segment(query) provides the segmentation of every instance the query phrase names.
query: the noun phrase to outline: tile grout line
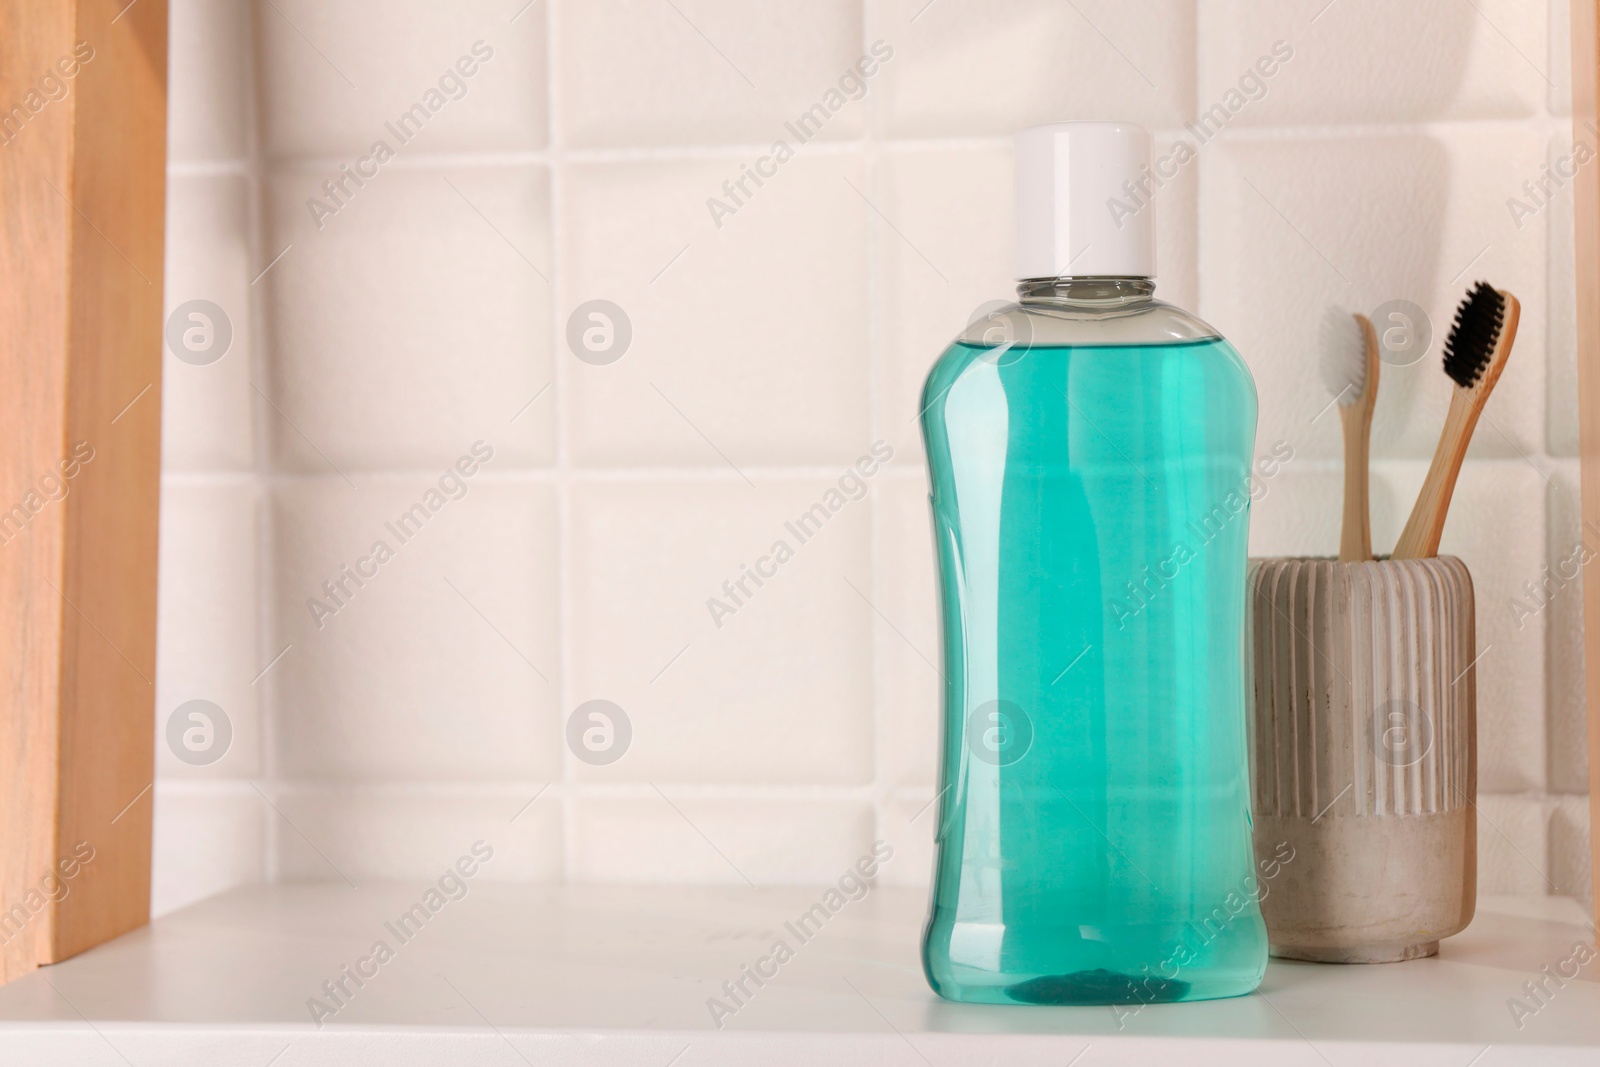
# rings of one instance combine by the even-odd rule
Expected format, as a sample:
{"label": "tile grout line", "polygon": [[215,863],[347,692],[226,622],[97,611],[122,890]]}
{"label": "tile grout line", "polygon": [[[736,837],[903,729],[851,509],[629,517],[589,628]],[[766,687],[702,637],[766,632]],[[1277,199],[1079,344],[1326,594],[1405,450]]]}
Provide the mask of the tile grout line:
{"label": "tile grout line", "polygon": [[[936,789],[929,783],[893,785],[881,791],[871,784],[790,783],[786,784],[667,782],[666,786],[688,801],[744,801],[783,804],[830,802],[870,805],[878,794],[899,801],[926,801],[936,797]],[[296,793],[307,795],[360,793],[382,797],[439,798],[445,797],[525,800],[546,782],[542,779],[366,779],[346,777],[335,779],[323,778],[281,779],[275,784],[283,794]],[[642,780],[601,782],[576,779],[570,783],[551,783],[545,795],[566,794],[596,799],[656,801],[659,795],[651,784]],[[159,794],[255,796],[249,779],[197,774],[163,778],[153,789]],[[1587,792],[1545,794],[1531,788],[1518,791],[1485,791],[1478,799],[1541,804],[1586,800]]]}
{"label": "tile grout line", "polygon": [[573,506],[570,479],[571,456],[568,441],[568,383],[565,375],[563,304],[566,288],[563,268],[566,249],[565,202],[565,131],[560,115],[562,65],[557,45],[559,24],[556,0],[544,0],[544,43],[546,62],[546,139],[548,155],[550,230],[550,309],[552,393],[551,403],[555,452],[557,620],[556,635],[558,669],[553,734],[561,764],[559,800],[561,812],[559,850],[561,882],[571,883],[575,864],[576,801],[571,795],[576,778],[575,756],[565,741],[565,721],[572,702],[574,598],[575,583],[571,572]]}
{"label": "tile grout line", "polygon": [[[640,482],[668,485],[689,482],[741,482],[740,473],[725,466],[692,465],[649,467],[610,466],[570,467],[560,479],[553,463],[481,471],[475,478],[486,484],[555,484],[559,479],[574,484]],[[756,479],[774,482],[832,481],[854,458],[841,456],[834,465],[773,465],[741,464],[740,471]],[[217,486],[251,484],[258,474],[251,468],[173,469],[162,473],[163,486]],[[375,484],[389,480],[403,486],[407,481],[426,482],[435,479],[448,461],[442,458],[437,466],[422,468],[398,467],[381,468],[345,467],[345,471]],[[338,473],[282,470],[261,475],[272,484],[341,483]],[[1425,471],[1430,455],[1386,455],[1371,460],[1391,473],[1404,470]],[[1338,455],[1296,454],[1295,466],[1302,471],[1338,473],[1342,468]],[[873,479],[923,480],[925,468],[919,451],[910,464],[882,468]],[[1526,456],[1470,456],[1466,462],[1479,469],[1504,468],[1519,470],[1525,467]],[[1555,470],[1573,474],[1580,457],[1529,452],[1528,457],[1545,459]]]}
{"label": "tile grout line", "polygon": [[[857,455],[840,456],[832,465],[783,464],[767,466],[745,463],[736,471],[724,465],[714,466],[607,467],[569,468],[564,479],[573,483],[634,481],[670,484],[685,482],[742,482],[740,473],[772,481],[832,481],[857,459]],[[442,467],[448,466],[451,460],[442,458],[436,466],[420,468],[406,467],[373,468],[352,466],[342,468],[347,473],[360,476],[366,481],[427,482],[437,478]],[[558,474],[553,462],[548,465],[508,466],[496,471],[485,468],[474,476],[475,482],[524,483],[555,483]],[[239,484],[255,475],[249,468],[210,470],[194,469],[166,471],[162,476],[170,485]],[[281,471],[271,476],[277,483],[342,483],[339,474],[327,471]],[[875,477],[907,476],[905,467],[885,467]],[[1425,465],[1426,457],[1412,460]]]}
{"label": "tile grout line", "polygon": [[[867,422],[870,441],[876,442],[881,434],[879,378],[882,372],[879,348],[882,337],[879,305],[881,289],[877,220],[865,218],[866,291],[866,384]],[[874,838],[886,838],[886,810],[882,793],[886,779],[885,769],[886,709],[881,657],[882,649],[875,622],[868,618],[868,637],[872,759],[870,773]],[[878,185],[882,172],[878,151],[879,101],[882,93],[869,94],[862,138],[863,184],[875,198],[882,199]],[[880,541],[884,525],[882,493],[877,493],[869,501],[867,559],[870,587],[876,602],[884,602]],[[860,6],[860,44],[863,55],[871,55],[872,31],[867,5]]]}
{"label": "tile grout line", "polygon": [[[721,783],[663,780],[655,784],[638,779],[619,782],[587,781],[577,777],[567,782],[530,778],[478,779],[378,779],[312,777],[297,779],[279,779],[274,785],[279,796],[294,794],[306,796],[359,794],[376,797],[426,799],[456,798],[512,801],[513,808],[543,788],[542,797],[618,801],[641,801],[659,807],[658,785],[664,785],[673,797],[692,802],[720,801],[804,805],[822,802],[860,805],[870,808],[880,793],[894,800],[927,800],[935,795],[932,785],[902,785],[880,790],[870,782],[861,784],[793,783],[789,784]],[[157,794],[257,797],[250,779],[200,775],[165,778],[154,787]],[[1493,794],[1521,798],[1524,794]]]}
{"label": "tile grout line", "polygon": [[[1570,132],[1570,116],[1533,114],[1517,118],[1478,118],[1330,123],[1231,125],[1220,132],[1218,139],[1234,143],[1361,140],[1377,137],[1408,137],[1461,140],[1498,132],[1527,132],[1534,123],[1542,134]],[[717,143],[681,142],[651,146],[564,148],[559,155],[568,164],[700,161],[741,161],[770,149],[770,142],[731,140]],[[552,150],[425,151],[420,148],[385,165],[396,170],[439,170],[553,165],[557,154]],[[916,154],[936,152],[1010,150],[1011,133],[959,135],[889,136],[873,133],[873,141],[883,152]],[[262,157],[262,170],[323,174],[349,162],[348,156],[302,154]],[[236,162],[192,160],[168,162],[168,175],[199,176],[239,172]],[[807,143],[808,155],[849,155],[860,150],[863,138],[819,138]],[[1157,144],[1188,133],[1180,124],[1147,126]]]}
{"label": "tile grout line", "polygon": [[[1553,825],[1561,801],[1551,791],[1552,749],[1557,731],[1553,728],[1551,615],[1541,610],[1539,619],[1542,659],[1539,667],[1542,690],[1540,729],[1541,820],[1545,836],[1541,859],[1547,886],[1553,887]],[[1552,321],[1554,262],[1557,243],[1552,236],[1552,223],[1561,217],[1559,212],[1544,214],[1543,245],[1543,353],[1545,383],[1539,398],[1541,413],[1537,454],[1542,464],[1555,470],[1558,461],[1550,453],[1550,402]],[[1542,164],[1552,163],[1558,143],[1570,148],[1574,142],[1575,118],[1558,116],[1552,113],[1550,91],[1540,92],[1542,124],[1540,154]],[[1553,557],[1551,538],[1552,517],[1551,494],[1557,487],[1553,484],[1541,493],[1543,522],[1541,552],[1545,566],[1554,567],[1560,556]],[[1545,63],[1550,68],[1551,6],[1546,4]]]}
{"label": "tile grout line", "polygon": [[[255,451],[253,469],[256,545],[257,602],[253,613],[256,625],[255,640],[258,662],[265,663],[274,655],[271,645],[276,629],[276,534],[269,486],[273,472],[272,437],[260,397],[251,394],[252,439]],[[250,201],[248,205],[250,232],[247,243],[251,271],[264,260],[267,232],[263,137],[265,98],[261,82],[258,26],[253,5],[244,11],[246,180]],[[260,762],[258,770],[271,793],[277,780],[278,730],[277,700],[281,689],[275,676],[261,678],[261,689],[255,694]],[[249,373],[270,382],[273,356],[266,287],[256,291],[253,285],[247,297],[252,347]],[[269,813],[260,813],[262,831],[262,877],[269,883],[278,881],[280,871],[280,825]]]}
{"label": "tile grout line", "polygon": [[[1194,261],[1194,313],[1205,319],[1207,312],[1207,286],[1204,280],[1205,237],[1209,228],[1205,222],[1206,188],[1211,167],[1206,156],[1202,153],[1195,170],[1192,215],[1192,237]],[[1202,27],[1209,21],[1201,17],[1202,0],[1193,0],[1191,7],[1193,22],[1193,62],[1191,96],[1187,108],[1188,119],[1192,120],[1198,110],[1208,68],[1205,58],[1204,35]]]}
{"label": "tile grout line", "polygon": [[[1559,795],[1551,792],[1555,737],[1553,696],[1556,690],[1551,680],[1555,665],[1552,658],[1551,616],[1541,609],[1539,623],[1543,645],[1540,671],[1543,688],[1540,757],[1541,793],[1544,799],[1541,815],[1544,828],[1543,870],[1549,885],[1553,880],[1552,835],[1555,817],[1561,806]],[[1552,314],[1554,283],[1558,273],[1555,257],[1557,244],[1551,235],[1551,216],[1545,217],[1543,258],[1545,373],[1546,380],[1539,400],[1543,410],[1538,456],[1559,478],[1564,469],[1559,459],[1551,454],[1550,356],[1555,333]],[[1554,482],[1541,493],[1544,522],[1542,552],[1544,564],[1553,568],[1559,561],[1558,551],[1552,547],[1552,498],[1559,488]],[[1555,137],[1544,137],[1541,146],[1542,162],[1549,164],[1556,154]],[[1568,120],[1561,135],[1561,143],[1571,146],[1574,122]],[[1545,117],[1559,121],[1561,117],[1551,115],[1549,93],[1543,95]],[[1547,43],[1550,28],[1547,21]]]}

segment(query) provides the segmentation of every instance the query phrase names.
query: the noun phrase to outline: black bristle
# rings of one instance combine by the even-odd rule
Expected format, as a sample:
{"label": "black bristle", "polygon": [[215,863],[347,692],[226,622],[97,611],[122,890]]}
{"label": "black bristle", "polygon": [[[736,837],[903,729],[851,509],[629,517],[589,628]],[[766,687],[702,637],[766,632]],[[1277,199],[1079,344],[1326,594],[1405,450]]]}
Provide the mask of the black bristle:
{"label": "black bristle", "polygon": [[1446,374],[1461,388],[1470,388],[1488,366],[1501,332],[1506,304],[1502,295],[1486,282],[1479,281],[1470,291],[1459,307],[1453,324],[1443,347],[1443,367]]}

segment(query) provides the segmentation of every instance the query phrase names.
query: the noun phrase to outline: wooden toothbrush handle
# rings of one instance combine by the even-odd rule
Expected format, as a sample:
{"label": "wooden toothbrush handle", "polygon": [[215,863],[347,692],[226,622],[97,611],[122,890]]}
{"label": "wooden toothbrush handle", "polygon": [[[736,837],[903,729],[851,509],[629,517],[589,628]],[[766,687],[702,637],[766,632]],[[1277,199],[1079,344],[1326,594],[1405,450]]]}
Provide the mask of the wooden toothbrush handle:
{"label": "wooden toothbrush handle", "polygon": [[1361,405],[1339,409],[1343,426],[1344,462],[1343,507],[1339,558],[1341,562],[1365,562],[1372,558],[1370,533],[1368,484],[1370,425],[1362,416]]}
{"label": "wooden toothbrush handle", "polygon": [[1471,392],[1459,388],[1454,391],[1444,428],[1430,468],[1408,521],[1392,555],[1393,559],[1412,559],[1436,556],[1454,488],[1480,409]]}

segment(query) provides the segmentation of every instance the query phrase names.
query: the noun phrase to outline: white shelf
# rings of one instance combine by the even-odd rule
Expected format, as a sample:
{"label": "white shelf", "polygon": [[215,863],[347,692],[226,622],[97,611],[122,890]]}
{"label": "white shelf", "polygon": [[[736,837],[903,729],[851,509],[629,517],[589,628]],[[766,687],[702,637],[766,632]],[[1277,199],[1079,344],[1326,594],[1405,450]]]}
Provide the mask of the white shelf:
{"label": "white shelf", "polygon": [[[1508,1004],[1545,965],[1556,966],[1594,936],[1576,902],[1562,898],[1481,899],[1475,923],[1434,958],[1387,966],[1330,966],[1273,961],[1260,994],[1233,1000],[1145,1007],[1119,1027],[1111,1008],[972,1007],[939,1001],[925,986],[916,957],[924,895],[882,887],[846,906],[718,1031],[705,1004],[744,965],[766,954],[784,926],[820,899],[821,890],[676,887],[560,887],[470,882],[467,897],[447,904],[404,944],[387,926],[421,897],[422,887],[402,885],[289,884],[248,888],[211,899],[71,960],[0,987],[0,1066],[44,1063],[304,1067],[323,1064],[601,1064],[694,1067],[711,1064],[826,1063],[829,1067],[970,1064],[1227,1064],[1495,1067],[1511,1064],[1600,1064],[1600,962],[1591,963],[1518,1028]],[[395,954],[319,1029],[306,1001],[382,939]]]}

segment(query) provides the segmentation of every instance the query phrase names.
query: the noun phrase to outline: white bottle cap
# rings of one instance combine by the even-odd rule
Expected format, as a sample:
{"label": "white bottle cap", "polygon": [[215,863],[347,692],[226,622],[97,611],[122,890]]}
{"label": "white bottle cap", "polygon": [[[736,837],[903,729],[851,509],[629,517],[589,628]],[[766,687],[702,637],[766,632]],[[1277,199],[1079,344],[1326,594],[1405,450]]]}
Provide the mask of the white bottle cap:
{"label": "white bottle cap", "polygon": [[[1068,276],[1155,277],[1154,221],[1148,193],[1138,191],[1151,164],[1150,133],[1136,124],[1109,121],[1070,121],[1032,127],[1015,135],[1016,277],[1021,280]],[[1134,182],[1134,196],[1124,184]]]}

